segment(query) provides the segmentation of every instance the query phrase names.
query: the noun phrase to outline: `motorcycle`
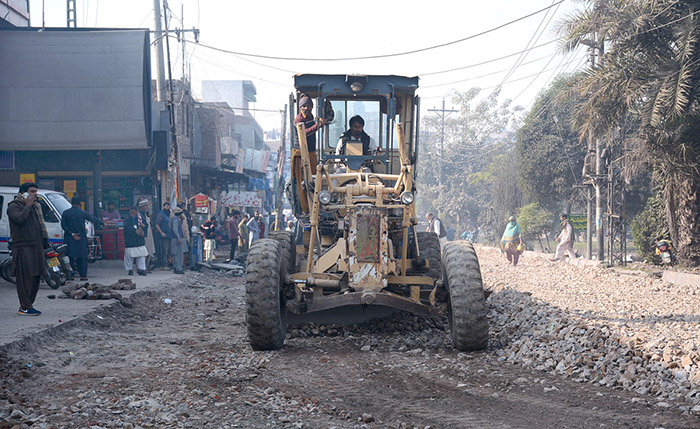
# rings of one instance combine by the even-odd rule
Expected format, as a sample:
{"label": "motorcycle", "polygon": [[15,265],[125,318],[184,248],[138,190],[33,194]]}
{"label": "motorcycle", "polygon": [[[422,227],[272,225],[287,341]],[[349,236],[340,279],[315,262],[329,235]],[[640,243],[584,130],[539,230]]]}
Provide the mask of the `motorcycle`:
{"label": "motorcycle", "polygon": [[670,240],[664,239],[660,237],[657,237],[655,245],[655,251],[656,255],[660,256],[663,265],[668,266],[673,266],[676,262],[676,258],[673,252],[673,248]]}
{"label": "motorcycle", "polygon": [[[55,246],[53,245],[49,248],[44,250],[45,268],[44,272],[41,277],[46,284],[54,290],[65,284],[68,278],[72,277],[72,270],[66,272],[66,267],[70,270],[70,263],[66,253],[66,245]],[[0,263],[0,275],[9,282],[16,283],[16,276],[12,264],[12,259],[11,257]],[[11,243],[7,243],[11,256],[12,252]]]}

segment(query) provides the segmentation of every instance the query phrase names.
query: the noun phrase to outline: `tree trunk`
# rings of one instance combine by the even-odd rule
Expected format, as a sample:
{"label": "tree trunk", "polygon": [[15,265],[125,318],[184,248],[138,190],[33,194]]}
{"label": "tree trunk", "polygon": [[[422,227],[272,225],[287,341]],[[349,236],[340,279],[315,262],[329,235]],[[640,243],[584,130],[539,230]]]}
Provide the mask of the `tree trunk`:
{"label": "tree trunk", "polygon": [[676,171],[668,175],[664,192],[664,196],[666,203],[666,217],[672,242],[677,252],[677,257],[682,264],[692,267],[700,266],[700,173],[690,174],[684,172]]}

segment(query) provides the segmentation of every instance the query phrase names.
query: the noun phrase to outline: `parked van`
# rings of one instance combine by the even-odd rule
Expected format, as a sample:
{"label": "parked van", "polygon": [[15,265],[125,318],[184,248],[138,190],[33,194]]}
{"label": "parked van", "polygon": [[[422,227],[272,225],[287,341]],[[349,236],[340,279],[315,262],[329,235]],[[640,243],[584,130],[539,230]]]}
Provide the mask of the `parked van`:
{"label": "parked van", "polygon": [[[47,230],[50,243],[63,243],[63,231],[61,227],[61,216],[64,211],[72,206],[65,194],[55,191],[40,189],[38,191],[38,200],[41,205],[44,220]],[[18,192],[19,186],[15,187],[0,187],[0,260],[4,259],[9,255],[8,246],[8,241],[10,238],[10,229],[7,211],[8,204],[14,199]]]}

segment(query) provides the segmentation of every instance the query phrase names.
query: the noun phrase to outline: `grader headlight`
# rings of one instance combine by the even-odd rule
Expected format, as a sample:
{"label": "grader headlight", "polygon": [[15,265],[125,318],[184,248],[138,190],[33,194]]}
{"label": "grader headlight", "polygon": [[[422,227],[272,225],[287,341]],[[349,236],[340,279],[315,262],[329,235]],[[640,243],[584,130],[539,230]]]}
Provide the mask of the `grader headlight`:
{"label": "grader headlight", "polygon": [[332,197],[330,191],[326,190],[321,190],[319,193],[319,199],[320,203],[325,205],[330,203]]}
{"label": "grader headlight", "polygon": [[405,191],[400,194],[400,199],[402,203],[408,205],[414,202],[414,194],[409,191]]}

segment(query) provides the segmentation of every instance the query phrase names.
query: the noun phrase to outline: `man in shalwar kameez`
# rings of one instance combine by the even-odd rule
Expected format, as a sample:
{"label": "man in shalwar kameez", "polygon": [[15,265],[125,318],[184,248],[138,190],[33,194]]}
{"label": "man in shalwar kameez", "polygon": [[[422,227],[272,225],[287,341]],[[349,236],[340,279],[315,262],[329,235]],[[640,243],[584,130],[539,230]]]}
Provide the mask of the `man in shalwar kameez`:
{"label": "man in shalwar kameez", "polygon": [[41,207],[37,200],[37,185],[33,183],[25,183],[20,186],[18,195],[8,205],[7,212],[9,220],[12,243],[12,259],[13,267],[16,277],[16,286],[20,305],[18,315],[38,316],[42,313],[32,307],[38,292],[41,275],[45,273],[45,260],[43,250],[49,247],[47,230],[44,224]]}

